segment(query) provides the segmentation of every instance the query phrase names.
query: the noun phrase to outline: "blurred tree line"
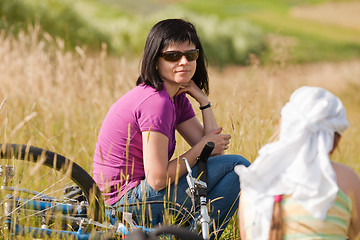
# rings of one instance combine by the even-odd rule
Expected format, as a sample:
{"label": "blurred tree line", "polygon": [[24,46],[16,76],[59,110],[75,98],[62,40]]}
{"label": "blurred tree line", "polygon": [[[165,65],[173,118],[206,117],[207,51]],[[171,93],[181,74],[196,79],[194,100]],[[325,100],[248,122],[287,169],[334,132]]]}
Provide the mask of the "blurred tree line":
{"label": "blurred tree line", "polygon": [[[57,0],[0,0],[0,29],[6,34],[17,34],[21,31],[27,31],[28,27],[39,24],[42,31],[47,33],[54,38],[59,38],[64,39],[66,50],[72,50],[77,46],[85,46],[92,51],[96,51],[101,49],[102,44],[106,44],[108,52],[115,55],[122,55],[124,54],[136,56],[141,54],[146,37],[151,26],[160,19],[148,19],[136,17],[132,17],[128,15],[119,16],[113,19],[117,27],[111,29],[107,27],[108,24],[102,24],[95,19],[89,19],[88,15],[84,14],[73,6],[73,2]],[[195,14],[190,12],[183,12],[183,16],[194,23],[197,28],[205,50],[207,58],[210,64],[222,66],[229,64],[240,64],[244,65],[249,64],[249,56],[262,56],[268,50],[265,34],[258,28],[244,21],[235,18],[221,21],[216,17]],[[173,12],[168,12],[166,16],[174,16],[179,10],[173,10]],[[165,14],[162,18],[166,18]]]}

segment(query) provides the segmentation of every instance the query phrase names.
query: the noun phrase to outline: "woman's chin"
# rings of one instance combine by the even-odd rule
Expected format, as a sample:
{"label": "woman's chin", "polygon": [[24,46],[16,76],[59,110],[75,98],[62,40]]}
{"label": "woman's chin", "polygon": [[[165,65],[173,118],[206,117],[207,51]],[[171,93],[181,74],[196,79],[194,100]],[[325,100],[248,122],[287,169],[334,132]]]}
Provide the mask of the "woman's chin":
{"label": "woman's chin", "polygon": [[179,79],[175,79],[175,82],[181,85],[182,84],[186,84],[190,82],[191,80],[191,78],[177,78]]}

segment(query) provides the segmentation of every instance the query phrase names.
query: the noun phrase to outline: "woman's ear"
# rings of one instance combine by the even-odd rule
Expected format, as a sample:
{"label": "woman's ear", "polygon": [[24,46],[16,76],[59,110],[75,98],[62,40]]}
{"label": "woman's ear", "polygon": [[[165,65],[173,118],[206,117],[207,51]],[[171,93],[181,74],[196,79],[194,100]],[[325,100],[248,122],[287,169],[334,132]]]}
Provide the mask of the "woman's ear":
{"label": "woman's ear", "polygon": [[334,135],[334,142],[332,150],[331,149],[330,153],[331,155],[338,146],[339,142],[341,138],[341,135],[339,133],[335,132]]}

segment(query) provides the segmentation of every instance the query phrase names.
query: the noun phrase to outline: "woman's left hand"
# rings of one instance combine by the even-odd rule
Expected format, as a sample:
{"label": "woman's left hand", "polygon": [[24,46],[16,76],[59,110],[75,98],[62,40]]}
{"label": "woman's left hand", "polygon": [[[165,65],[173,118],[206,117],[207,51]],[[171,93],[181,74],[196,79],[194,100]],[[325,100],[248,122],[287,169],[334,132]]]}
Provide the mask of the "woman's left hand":
{"label": "woman's left hand", "polygon": [[209,101],[207,97],[203,91],[197,86],[193,80],[190,80],[190,82],[183,84],[180,85],[180,88],[176,94],[177,95],[181,93],[185,93],[189,95],[197,101],[201,106],[204,105],[208,104]]}

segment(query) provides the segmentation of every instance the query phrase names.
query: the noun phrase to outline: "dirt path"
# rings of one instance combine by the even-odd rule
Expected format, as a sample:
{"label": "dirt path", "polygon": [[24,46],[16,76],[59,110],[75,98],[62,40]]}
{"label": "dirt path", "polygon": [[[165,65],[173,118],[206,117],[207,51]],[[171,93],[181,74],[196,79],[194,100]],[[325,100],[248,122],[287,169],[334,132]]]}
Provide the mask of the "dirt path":
{"label": "dirt path", "polygon": [[[280,83],[288,83],[290,82],[304,85],[321,86],[331,91],[339,93],[347,88],[350,84],[354,83],[359,86],[360,84],[360,59],[352,60],[340,62],[329,62],[313,63],[297,65],[290,65],[281,67],[271,66],[251,68],[235,67],[227,67],[224,71],[225,76],[238,76],[240,79],[249,77],[249,71],[252,77],[259,78],[259,83],[264,79]],[[360,38],[360,1],[334,1],[316,5],[303,5],[290,9],[290,13],[293,17],[306,19],[336,26],[339,26],[359,31],[359,40]],[[287,43],[281,38],[275,39],[275,44],[280,41],[275,47],[276,51],[279,51],[279,56],[287,58]]]}
{"label": "dirt path", "polygon": [[360,60],[353,60],[355,61],[350,61],[335,63],[317,63],[307,64],[299,66],[291,66],[284,69],[282,76],[286,76],[293,81],[299,82],[303,82],[304,84],[327,87],[326,88],[335,92],[341,91],[348,87],[349,84],[353,83],[360,84]]}
{"label": "dirt path", "polygon": [[[282,86],[283,84],[296,86],[305,85],[316,86],[323,87],[335,93],[339,93],[348,88],[352,84],[360,85],[360,60],[350,60],[352,61],[334,62],[327,62],[303,64],[282,66],[283,67],[275,66],[261,66],[243,67],[235,66],[226,68],[215,77],[221,79],[238,79],[240,85],[253,84],[263,84],[272,81],[277,86]],[[224,82],[223,85],[230,85],[226,87],[231,87],[231,83]]]}

